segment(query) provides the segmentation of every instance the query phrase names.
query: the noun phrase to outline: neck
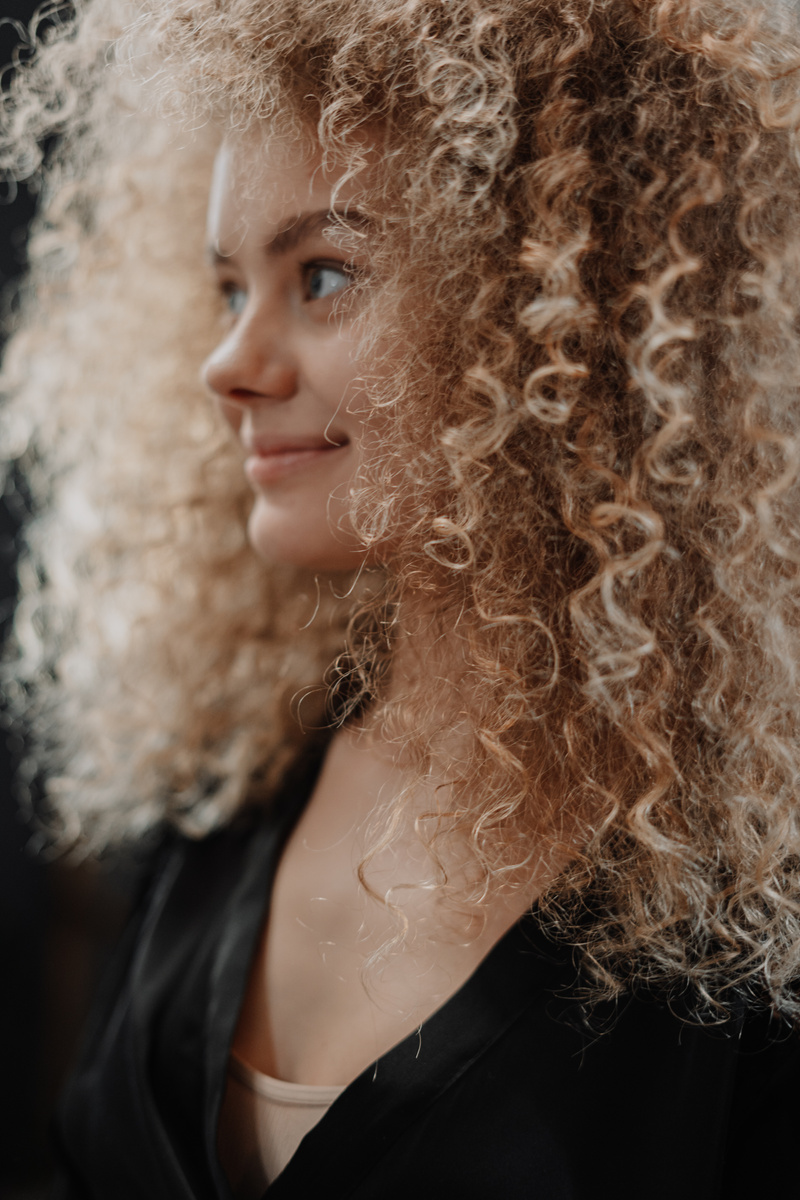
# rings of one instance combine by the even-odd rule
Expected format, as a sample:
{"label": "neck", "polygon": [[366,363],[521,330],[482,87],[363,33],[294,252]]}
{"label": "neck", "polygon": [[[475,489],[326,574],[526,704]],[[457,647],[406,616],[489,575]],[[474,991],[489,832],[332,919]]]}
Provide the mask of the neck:
{"label": "neck", "polygon": [[483,844],[510,889],[541,890],[542,882],[559,873],[573,855],[579,829],[566,809],[548,818],[549,807],[542,804],[538,828],[536,796],[531,794],[523,814],[484,825],[482,812],[471,806],[474,798],[468,781],[479,778],[482,768],[474,713],[480,709],[472,692],[477,674],[470,666],[469,643],[472,617],[462,611],[443,613],[425,598],[410,600],[392,627],[389,648],[391,663],[379,704],[337,734],[333,754],[357,758],[359,775],[365,786],[360,809],[362,819],[374,829],[389,819],[395,830],[405,828],[409,837],[434,838],[437,854],[441,850],[448,879],[464,881],[460,865],[478,860],[470,835],[477,824],[484,828]]}

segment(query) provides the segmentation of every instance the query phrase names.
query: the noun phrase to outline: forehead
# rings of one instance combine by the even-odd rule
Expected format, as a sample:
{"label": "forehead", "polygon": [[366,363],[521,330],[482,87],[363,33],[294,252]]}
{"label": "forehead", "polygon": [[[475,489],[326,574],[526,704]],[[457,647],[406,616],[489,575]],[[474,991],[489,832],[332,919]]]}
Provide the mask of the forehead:
{"label": "forehead", "polygon": [[334,204],[338,207],[346,206],[356,193],[355,180],[347,178],[343,166],[323,167],[322,154],[318,148],[284,144],[250,145],[224,141],[215,160],[209,197],[207,228],[209,244],[222,255],[234,253],[244,238],[255,238],[262,242],[270,241],[302,214],[329,210]]}

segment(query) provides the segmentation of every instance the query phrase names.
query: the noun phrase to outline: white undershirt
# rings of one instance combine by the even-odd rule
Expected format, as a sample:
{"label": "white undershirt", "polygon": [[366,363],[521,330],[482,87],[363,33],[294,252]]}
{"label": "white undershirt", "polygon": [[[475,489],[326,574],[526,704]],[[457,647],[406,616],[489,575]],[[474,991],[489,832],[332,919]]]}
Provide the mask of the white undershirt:
{"label": "white undershirt", "polygon": [[222,1107],[218,1136],[218,1154],[234,1195],[239,1200],[259,1200],[268,1186],[285,1167],[305,1135],[322,1118],[336,1098],[344,1091],[344,1086],[317,1086],[297,1084],[275,1079],[256,1070],[232,1055],[229,1062],[226,1088]]}

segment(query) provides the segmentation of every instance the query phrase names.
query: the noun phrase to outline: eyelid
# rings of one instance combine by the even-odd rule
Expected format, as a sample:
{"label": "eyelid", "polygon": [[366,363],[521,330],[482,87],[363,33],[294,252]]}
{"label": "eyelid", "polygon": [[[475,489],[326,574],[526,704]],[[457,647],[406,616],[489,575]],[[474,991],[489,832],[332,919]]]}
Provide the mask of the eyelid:
{"label": "eyelid", "polygon": [[238,280],[232,277],[225,277],[217,273],[216,282],[216,287],[220,294],[228,294],[232,291],[246,290],[243,284]]}
{"label": "eyelid", "polygon": [[306,261],[302,261],[300,265],[303,271],[313,268],[332,269],[337,270],[346,275],[352,276],[358,271],[354,263],[314,256]]}

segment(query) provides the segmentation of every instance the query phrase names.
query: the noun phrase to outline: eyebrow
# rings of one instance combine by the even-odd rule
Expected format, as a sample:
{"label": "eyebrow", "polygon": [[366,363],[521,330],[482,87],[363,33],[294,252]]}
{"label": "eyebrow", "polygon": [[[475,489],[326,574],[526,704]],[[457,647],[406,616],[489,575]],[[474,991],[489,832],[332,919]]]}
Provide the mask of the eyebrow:
{"label": "eyebrow", "polygon": [[[341,209],[324,209],[312,212],[300,213],[270,238],[263,247],[265,253],[271,257],[279,257],[287,254],[294,250],[304,241],[315,235],[326,225],[342,223],[355,230],[363,230],[369,223],[368,218],[360,212]],[[207,253],[211,265],[218,265],[229,262],[235,255],[224,255],[214,247],[209,247]]]}

